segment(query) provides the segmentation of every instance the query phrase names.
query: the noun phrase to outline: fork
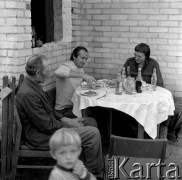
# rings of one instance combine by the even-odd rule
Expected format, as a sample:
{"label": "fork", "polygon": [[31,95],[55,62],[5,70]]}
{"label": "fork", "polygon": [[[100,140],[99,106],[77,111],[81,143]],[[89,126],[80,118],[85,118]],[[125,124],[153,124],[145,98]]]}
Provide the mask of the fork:
{"label": "fork", "polygon": [[101,98],[106,97],[107,93],[107,90],[106,93],[104,95],[97,98],[95,99],[97,100]]}

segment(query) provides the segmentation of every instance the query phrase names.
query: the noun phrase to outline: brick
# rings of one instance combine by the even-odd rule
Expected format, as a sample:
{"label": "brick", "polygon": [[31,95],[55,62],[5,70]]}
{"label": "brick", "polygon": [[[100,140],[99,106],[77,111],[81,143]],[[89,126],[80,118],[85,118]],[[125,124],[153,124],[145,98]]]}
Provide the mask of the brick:
{"label": "brick", "polygon": [[4,8],[5,6],[5,0],[4,2],[0,2],[0,9]]}
{"label": "brick", "polygon": [[24,17],[24,10],[16,10],[16,17]]}
{"label": "brick", "polygon": [[129,21],[125,20],[127,21],[120,21],[120,25],[123,26],[137,26],[138,24],[138,22],[136,21]]}
{"label": "brick", "polygon": [[101,14],[101,10],[97,9],[87,9],[86,12],[88,14]]}
{"label": "brick", "polygon": [[31,18],[31,12],[29,10],[25,10],[24,12],[24,16],[27,18]]}
{"label": "brick", "polygon": [[115,32],[119,31],[122,32],[123,31],[127,31],[128,32],[129,31],[129,27],[123,27],[115,26],[117,27],[112,27],[112,31],[117,31]]}
{"label": "brick", "polygon": [[26,4],[23,2],[6,2],[5,5],[6,8],[12,8],[25,9],[26,8]]}
{"label": "brick", "polygon": [[[0,34],[0,41],[6,41],[7,39],[7,37],[5,33],[4,34]],[[1,46],[1,48],[2,48],[2,47]]]}
{"label": "brick", "polygon": [[[101,25],[101,21],[89,21],[89,25],[97,26],[96,25]],[[104,23],[104,22],[103,22]],[[104,25],[104,24],[103,24]],[[107,25],[107,24],[106,24]]]}
{"label": "brick", "polygon": [[168,32],[168,28],[160,27],[149,27],[149,32],[164,32],[162,33],[167,32]]}
{"label": "brick", "polygon": [[109,26],[96,26],[95,25],[94,30],[99,31],[111,31],[111,27]]}
{"label": "brick", "polygon": [[[167,54],[171,56],[182,56],[182,52],[176,51],[168,51]],[[182,66],[181,65],[181,67],[182,67]]]}
{"label": "brick", "polygon": [[110,16],[108,15],[94,15],[92,16],[94,20],[106,20],[110,19]]}
{"label": "brick", "polygon": [[173,39],[178,39],[178,34],[170,33],[159,33],[159,38]]}
{"label": "brick", "polygon": [[116,14],[120,14],[120,9],[103,9],[102,14],[113,14],[111,15]]}
{"label": "brick", "polygon": [[5,56],[3,57],[7,56],[7,50],[0,49],[0,56]]}
{"label": "brick", "polygon": [[12,10],[5,9],[1,9],[0,17],[7,17],[5,18],[10,17],[16,17],[16,10],[12,9]]}
{"label": "brick", "polygon": [[181,9],[182,7],[182,3],[181,2],[177,3],[179,2],[172,2],[174,3],[170,3],[170,8],[173,8],[171,9],[176,8],[177,8]]}
{"label": "brick", "polygon": [[91,0],[93,1],[88,0],[84,0],[85,3],[91,3],[89,2],[96,3],[101,3],[101,0]]}
{"label": "brick", "polygon": [[122,14],[127,14],[125,15],[132,14],[139,14],[139,10],[137,9],[121,9],[120,12]]}
{"label": "brick", "polygon": [[146,18],[148,18],[148,20],[168,20],[168,15],[150,15]]}
{"label": "brick", "polygon": [[22,27],[10,26],[6,26],[8,27],[1,27],[0,29],[0,33],[4,34],[9,33],[24,33],[24,28]]}
{"label": "brick", "polygon": [[110,37],[94,37],[94,41],[97,42],[111,42]]}
{"label": "brick", "polygon": [[14,48],[19,49],[24,48],[24,42],[18,42],[20,43],[14,42],[0,42],[0,47],[3,47],[5,50],[5,48],[14,49]]}
{"label": "brick", "polygon": [[148,33],[142,33],[142,32],[138,34],[138,37],[147,38],[158,38],[158,33],[150,33],[152,32]]}
{"label": "brick", "polygon": [[152,44],[167,44],[167,39],[149,39],[149,41],[148,42]]}
{"label": "brick", "polygon": [[103,36],[117,37],[120,37],[120,32],[103,32]]}
{"label": "brick", "polygon": [[102,43],[102,47],[105,48],[119,48],[120,46],[120,44],[118,43]]}
{"label": "brick", "polygon": [[[111,7],[111,3],[104,3],[103,1],[103,0],[102,1],[103,3],[99,4],[94,4],[94,8],[103,9],[110,8]],[[110,0],[109,0],[110,2],[112,1]]]}
{"label": "brick", "polygon": [[182,19],[182,15],[170,15],[169,18],[169,20],[174,20],[181,21]]}
{"label": "brick", "polygon": [[117,43],[116,42],[120,43],[125,42],[129,42],[129,39],[127,38],[111,38],[111,42],[113,43],[113,42]]}
{"label": "brick", "polygon": [[178,33],[181,34],[182,30],[182,28],[169,28],[169,32],[172,33],[170,32],[174,33]]}
{"label": "brick", "polygon": [[133,32],[148,32],[149,30],[149,28],[147,27],[130,27],[130,31]]}
{"label": "brick", "polygon": [[[93,5],[94,4],[89,3],[91,4],[88,4],[84,3],[83,5],[82,3],[82,7],[85,9],[92,9]],[[72,2],[72,6],[73,8],[73,4]]]}
{"label": "brick", "polygon": [[5,19],[4,18],[0,18],[0,26],[4,25],[5,23]]}
{"label": "brick", "polygon": [[[31,56],[33,54],[32,49],[32,48],[28,49],[20,49],[19,52],[19,57]],[[34,48],[37,49],[39,48]],[[39,49],[41,49],[40,47]]]}
{"label": "brick", "polygon": [[181,69],[182,69],[182,64],[180,63],[168,63],[168,67],[172,68]]}
{"label": "brick", "polygon": [[109,74],[110,73],[110,69],[95,69],[95,72],[101,74]]}
{"label": "brick", "polygon": [[96,63],[90,63],[90,67],[93,68],[102,68],[102,64]]}
{"label": "brick", "polygon": [[156,21],[139,21],[138,25],[139,24],[141,26],[158,26],[158,22]]}
{"label": "brick", "polygon": [[111,15],[110,18],[111,16],[111,20],[124,20],[128,19],[128,15]]}
{"label": "brick", "polygon": [[169,26],[167,27],[172,26],[179,26],[179,25],[178,21],[172,21],[174,22],[166,21],[159,21],[159,26]]}
{"label": "brick", "polygon": [[181,45],[182,43],[182,41],[180,40],[173,40],[169,39],[168,42],[168,44],[175,45]]}
{"label": "brick", "polygon": [[116,21],[112,20],[113,21],[104,21],[102,22],[103,26],[110,26],[108,25],[112,26],[116,26],[120,25],[120,21]]}
{"label": "brick", "polygon": [[97,52],[95,53],[99,52],[103,53],[106,52],[106,53],[110,52],[110,49],[108,48],[94,48],[94,52]]}
{"label": "brick", "polygon": [[138,37],[138,33],[128,32],[121,32],[120,35],[120,37]]}
{"label": "brick", "polygon": [[104,53],[103,52],[102,57],[109,58],[119,58],[121,56],[119,54],[113,53]]}
{"label": "brick", "polygon": [[146,15],[128,15],[128,19],[131,20],[144,20],[148,19],[148,16]]}
{"label": "brick", "polygon": [[158,13],[163,14],[168,14],[166,15],[173,14],[180,14],[180,10],[179,9],[175,9],[171,8],[172,9],[160,9],[160,12]]}
{"label": "brick", "polygon": [[27,18],[20,18],[22,19],[18,18],[17,21],[17,25],[21,26],[22,25],[31,25],[31,19]]}
{"label": "brick", "polygon": [[151,8],[152,9],[140,9],[139,12],[141,14],[159,14],[159,9],[155,9]]}

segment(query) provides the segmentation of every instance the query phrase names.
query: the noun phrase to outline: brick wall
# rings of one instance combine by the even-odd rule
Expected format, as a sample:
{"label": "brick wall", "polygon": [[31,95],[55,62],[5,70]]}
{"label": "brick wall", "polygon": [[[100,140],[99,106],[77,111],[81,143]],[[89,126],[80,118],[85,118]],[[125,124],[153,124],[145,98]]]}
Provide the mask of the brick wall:
{"label": "brick wall", "polygon": [[[54,86],[54,71],[59,65],[63,61],[68,60],[71,52],[71,0],[62,0],[63,4],[63,17],[64,21],[63,26],[64,24],[63,33],[63,39],[59,41],[56,38],[56,41],[51,43],[44,44],[43,47],[37,48],[31,48],[32,43],[31,42],[31,19],[30,4],[31,0],[11,0],[7,1],[5,0],[1,0],[0,3],[0,87],[2,87],[2,80],[3,76],[8,75],[9,77],[14,76],[18,79],[20,73],[25,73],[25,66],[27,59],[31,56],[35,54],[42,54],[46,55],[49,61],[51,68],[51,75],[49,79],[45,83],[44,89],[48,89]],[[0,100],[0,128],[1,126],[1,109],[2,103]]]}
{"label": "brick wall", "polygon": [[133,56],[134,48],[138,43],[143,42],[149,44],[151,48],[151,56],[159,62],[165,86],[167,89],[171,90],[174,95],[177,108],[182,108],[182,45],[182,14],[181,16],[182,8],[182,0],[154,0],[150,1],[146,0],[88,0],[81,0],[81,8],[75,7],[74,17],[80,17],[73,19],[73,37],[83,45],[85,45],[90,50],[90,60],[87,64],[85,71],[92,74],[97,78],[115,78],[117,69],[123,65],[127,58]]}

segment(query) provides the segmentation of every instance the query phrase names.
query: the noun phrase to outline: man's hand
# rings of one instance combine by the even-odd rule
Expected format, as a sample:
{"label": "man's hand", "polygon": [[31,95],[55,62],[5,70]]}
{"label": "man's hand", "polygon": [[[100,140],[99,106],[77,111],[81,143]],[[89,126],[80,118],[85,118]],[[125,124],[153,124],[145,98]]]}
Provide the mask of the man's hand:
{"label": "man's hand", "polygon": [[71,118],[73,119],[70,118],[65,117],[61,118],[62,121],[70,125],[70,127],[74,127],[72,128],[77,127],[82,127],[84,126],[83,122],[82,124],[83,118]]}
{"label": "man's hand", "polygon": [[89,86],[90,87],[92,87],[94,81],[96,84],[97,82],[94,77],[86,74],[83,74],[83,80],[85,80]]}

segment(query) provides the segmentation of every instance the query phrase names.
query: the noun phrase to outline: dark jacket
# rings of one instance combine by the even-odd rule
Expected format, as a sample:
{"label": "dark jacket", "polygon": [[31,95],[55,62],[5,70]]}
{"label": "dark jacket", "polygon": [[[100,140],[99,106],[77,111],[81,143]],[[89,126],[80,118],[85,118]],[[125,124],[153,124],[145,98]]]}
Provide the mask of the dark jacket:
{"label": "dark jacket", "polygon": [[69,126],[60,121],[60,118],[64,116],[63,115],[56,112],[45,92],[43,91],[41,86],[38,84],[32,81],[28,78],[25,78],[25,79],[20,88],[18,91],[16,98],[16,104],[20,117],[22,125],[22,131],[25,142],[25,146],[26,145],[31,148],[38,149],[46,149],[49,147],[48,144],[50,136],[58,129],[64,126],[64,127]]}
{"label": "dark jacket", "polygon": [[[142,76],[144,81],[149,84],[151,83],[151,79],[154,67],[155,69],[156,67],[157,81],[157,86],[159,86],[163,87],[163,80],[159,66],[158,62],[155,60],[151,58],[147,59],[149,60],[146,60],[141,72],[142,72]],[[133,58],[129,58],[125,63],[124,66],[126,69],[129,65],[130,69],[131,76],[136,78],[136,77],[138,74],[138,62],[137,64],[134,57],[131,57]]]}

